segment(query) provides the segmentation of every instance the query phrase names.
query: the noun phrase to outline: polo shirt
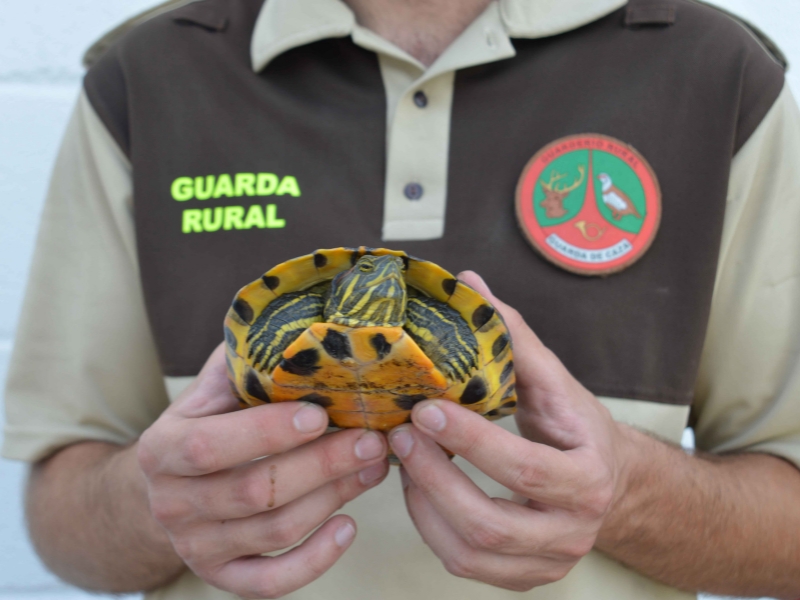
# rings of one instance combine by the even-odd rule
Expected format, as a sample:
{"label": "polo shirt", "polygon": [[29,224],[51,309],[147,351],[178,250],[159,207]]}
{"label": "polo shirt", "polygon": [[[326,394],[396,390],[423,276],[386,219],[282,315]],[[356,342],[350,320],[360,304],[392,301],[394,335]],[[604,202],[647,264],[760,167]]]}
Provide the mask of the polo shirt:
{"label": "polo shirt", "polygon": [[[800,465],[800,282],[800,241],[794,230],[800,216],[800,175],[794,167],[800,154],[800,113],[763,41],[731,18],[689,1],[625,3],[619,0],[504,0],[490,5],[429,68],[359,24],[345,4],[331,0],[205,0],[160,12],[111,46],[88,75],[59,153],[46,203],[7,385],[4,456],[34,462],[66,445],[88,439],[129,445],[191,381],[209,344],[222,339],[223,305],[215,325],[213,306],[204,304],[218,286],[229,299],[239,286],[287,258],[278,251],[248,260],[249,279],[213,285],[197,277],[261,242],[314,250],[329,219],[335,241],[352,232],[430,258],[455,271],[466,257],[493,270],[481,273],[501,297],[514,299],[518,289],[539,286],[558,310],[584,311],[575,322],[620,323],[622,337],[637,335],[644,341],[627,356],[612,336],[563,339],[577,324],[544,319],[534,306],[516,306],[617,419],[677,444],[691,421],[699,448],[710,452],[767,452]],[[521,161],[504,152],[521,144],[511,129],[495,134],[491,128],[554,85],[566,86],[578,76],[553,67],[551,79],[527,82],[522,103],[493,88],[497,80],[516,82],[514,68],[534,64],[540,52],[568,64],[570,48],[624,29],[626,44],[657,44],[697,23],[713,25],[703,47],[733,74],[741,66],[728,148],[700,163],[685,189],[725,177],[714,189],[719,209],[693,208],[665,185],[681,176],[666,158],[655,160],[667,137],[639,142],[665,184],[664,210],[706,220],[709,240],[675,236],[678,221],[664,221],[651,250],[631,269],[602,279],[567,274],[538,256],[513,226],[512,191],[527,159],[544,145],[533,143]],[[343,509],[360,524],[357,540],[335,567],[290,598],[502,598],[520,595],[449,575],[420,539],[405,511],[398,477],[393,476]],[[523,594],[531,598],[683,598],[692,596],[644,577],[600,552],[591,552],[562,581]],[[209,176],[191,161],[253,155],[255,147],[282,169],[263,165],[263,216],[244,232],[226,209],[249,198],[219,186],[225,172],[235,187],[235,163]],[[677,285],[686,274],[687,288],[651,287],[653,315],[688,297],[687,328],[656,334],[639,325],[650,313],[633,303],[614,316],[607,295],[627,285],[638,299],[645,284],[631,284],[658,259]],[[205,61],[176,63],[191,75],[166,90],[136,82],[163,67],[141,48],[179,50],[183,39],[199,40]],[[193,89],[192,70],[203,71],[215,55],[214,44],[241,31],[250,32],[213,75],[221,90]],[[633,73],[620,90],[619,124],[629,112],[667,119],[671,105],[646,94],[653,104],[624,104],[647,73]],[[188,572],[151,598],[227,598]],[[324,212],[325,196],[306,166],[314,152],[330,159],[325,183],[349,182],[348,191],[330,191],[336,210]],[[496,212],[499,224],[477,255],[459,234],[490,222]],[[483,208],[461,181],[477,181],[486,178],[486,200],[502,199],[470,221],[463,213]],[[695,124],[715,120],[714,96],[701,86],[692,98],[703,110]],[[203,111],[227,86],[238,91],[236,111]],[[678,360],[684,388],[673,390],[657,362]],[[458,459],[461,466],[492,496],[509,496],[507,491]],[[278,149],[242,126],[266,118]],[[185,107],[165,111],[166,99],[175,89],[187,91]],[[201,231],[183,228],[186,211],[202,209]],[[579,113],[560,129],[564,135],[588,131]],[[620,357],[638,366],[636,354],[651,355],[650,369],[617,367]],[[682,242],[706,258],[700,269],[679,252]],[[173,125],[186,137],[200,129],[196,144],[168,138]],[[262,107],[243,92],[270,87]],[[556,117],[544,111],[531,137]],[[679,345],[683,336],[697,340],[697,352]],[[592,286],[579,301],[574,299],[575,286]],[[310,114],[303,102],[313,99],[321,115]],[[503,263],[530,268],[522,273],[500,268]],[[513,254],[492,258],[493,244]],[[319,86],[305,88],[295,97],[294,81]],[[170,117],[151,123],[140,114]],[[618,385],[603,372],[622,373]],[[485,115],[474,131],[464,125]],[[669,132],[672,125],[661,123],[653,131]],[[257,76],[238,88],[247,71]],[[516,432],[512,419],[498,423]],[[486,172],[475,173],[472,156]]]}

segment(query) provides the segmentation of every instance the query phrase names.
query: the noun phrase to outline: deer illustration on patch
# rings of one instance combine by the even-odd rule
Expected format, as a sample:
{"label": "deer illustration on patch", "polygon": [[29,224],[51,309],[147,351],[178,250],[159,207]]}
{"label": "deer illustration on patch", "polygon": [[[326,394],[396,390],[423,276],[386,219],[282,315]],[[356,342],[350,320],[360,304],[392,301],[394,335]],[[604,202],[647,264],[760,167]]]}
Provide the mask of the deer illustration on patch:
{"label": "deer illustration on patch", "polygon": [[526,165],[518,183],[516,197],[517,218],[523,232],[534,248],[548,260],[569,271],[585,275],[606,275],[627,268],[639,259],[651,245],[660,224],[661,208],[661,192],[655,173],[641,154],[621,141],[598,134],[586,134],[559,139],[540,150]]}
{"label": "deer illustration on patch", "polygon": [[578,171],[581,176],[569,184],[562,180],[568,176],[566,173],[560,174],[555,171],[551,171],[549,182],[539,181],[546,198],[541,203],[546,212],[547,217],[553,219],[557,219],[564,216],[567,212],[564,208],[563,204],[564,200],[571,192],[579,187],[584,180],[585,172],[585,167],[579,164]]}

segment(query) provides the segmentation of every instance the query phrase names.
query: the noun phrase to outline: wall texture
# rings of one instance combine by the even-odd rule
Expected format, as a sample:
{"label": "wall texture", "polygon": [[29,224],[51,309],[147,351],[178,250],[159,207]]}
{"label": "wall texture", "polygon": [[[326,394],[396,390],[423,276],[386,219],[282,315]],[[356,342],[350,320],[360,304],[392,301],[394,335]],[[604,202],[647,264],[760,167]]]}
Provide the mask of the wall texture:
{"label": "wall texture", "polygon": [[[105,31],[126,18],[156,3],[152,0],[28,0],[3,3],[3,20],[6,24],[0,39],[0,193],[2,212],[0,220],[0,390],[4,379],[20,307],[39,214],[58,143],[79,88],[82,71],[80,57],[84,49]],[[59,582],[40,565],[28,543],[22,524],[21,498],[24,473],[23,465],[0,461],[0,598],[22,598],[33,600],[83,598],[88,596]],[[751,19],[776,40],[799,70],[790,72],[789,80],[796,93],[800,93],[800,38],[796,34],[800,21],[800,3],[795,0],[716,0],[719,4]]]}

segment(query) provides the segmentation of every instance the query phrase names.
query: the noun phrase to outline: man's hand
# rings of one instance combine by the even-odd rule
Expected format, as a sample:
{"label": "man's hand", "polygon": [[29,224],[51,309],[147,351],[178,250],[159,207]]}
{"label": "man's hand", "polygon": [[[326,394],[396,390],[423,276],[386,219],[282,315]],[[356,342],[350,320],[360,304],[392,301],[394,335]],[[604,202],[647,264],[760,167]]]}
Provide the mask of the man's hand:
{"label": "man's hand", "polygon": [[[557,358],[540,341],[517,312],[495,298],[476,274],[466,273],[462,279],[490,299],[505,320],[513,337],[519,411],[516,416],[524,439],[501,429],[477,414],[449,401],[431,401],[415,405],[412,415],[414,425],[397,427],[390,435],[390,444],[403,463],[405,492],[408,509],[420,533],[451,573],[521,592],[563,578],[582,556],[591,550],[608,511],[625,488],[627,462],[623,450],[623,432],[596,398],[573,378]],[[486,496],[460,469],[450,462],[437,443],[456,453],[520,496],[520,503]]]}
{"label": "man's hand", "polygon": [[[310,583],[329,569],[350,545],[357,530],[351,517],[330,514],[385,478],[388,468],[385,437],[365,430],[346,430],[321,437],[329,423],[324,409],[308,403],[279,403],[238,411],[227,380],[223,347],[217,348],[194,383],[139,440],[138,459],[147,479],[151,509],[156,520],[166,529],[177,553],[196,574],[214,586],[248,598],[277,598]],[[261,557],[263,553],[284,550],[320,527],[298,547],[276,557]]]}
{"label": "man's hand", "polygon": [[[609,412],[575,379],[525,324],[520,314],[495,298],[477,275],[467,272],[462,279],[492,301],[505,319],[513,339],[519,410],[516,416],[522,438],[509,433],[468,410],[448,401],[429,401],[414,406],[412,424],[395,428],[389,438],[396,455],[401,458],[407,507],[421,535],[451,573],[514,590],[524,590],[561,579],[593,546],[645,575],[682,590],[751,597],[797,598],[800,594],[800,474],[794,466],[779,458],[762,454],[726,456],[691,455],[611,419]],[[491,477],[515,492],[518,503],[486,496],[445,455],[436,443],[465,458]]]}

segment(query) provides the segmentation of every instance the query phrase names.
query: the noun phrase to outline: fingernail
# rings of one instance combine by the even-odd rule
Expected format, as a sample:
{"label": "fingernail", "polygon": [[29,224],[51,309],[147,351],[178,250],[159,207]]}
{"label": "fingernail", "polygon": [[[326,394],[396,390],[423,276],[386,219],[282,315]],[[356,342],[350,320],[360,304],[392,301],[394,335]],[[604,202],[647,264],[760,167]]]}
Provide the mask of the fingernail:
{"label": "fingernail", "polygon": [[327,423],[327,417],[323,410],[315,405],[308,404],[298,410],[295,414],[293,420],[294,425],[297,430],[302,433],[310,433],[321,429],[323,425]]}
{"label": "fingernail", "polygon": [[375,432],[368,431],[358,439],[355,445],[355,453],[358,458],[362,460],[370,460],[378,457],[384,452],[384,448],[379,436]]}
{"label": "fingernail", "polygon": [[443,411],[434,404],[429,404],[418,411],[415,416],[415,421],[422,425],[424,427],[433,431],[439,432],[443,430],[446,425],[446,417]]}
{"label": "fingernail", "polygon": [[396,455],[401,458],[408,456],[412,450],[414,443],[413,437],[406,428],[401,428],[396,430],[392,433],[389,441]]}
{"label": "fingernail", "polygon": [[348,545],[352,540],[355,534],[355,529],[349,522],[344,524],[338,529],[334,535],[335,543],[340,547],[344,547]]}
{"label": "fingernail", "polygon": [[359,472],[358,475],[360,481],[364,486],[372,483],[383,476],[386,468],[384,464],[378,464],[367,468]]}

